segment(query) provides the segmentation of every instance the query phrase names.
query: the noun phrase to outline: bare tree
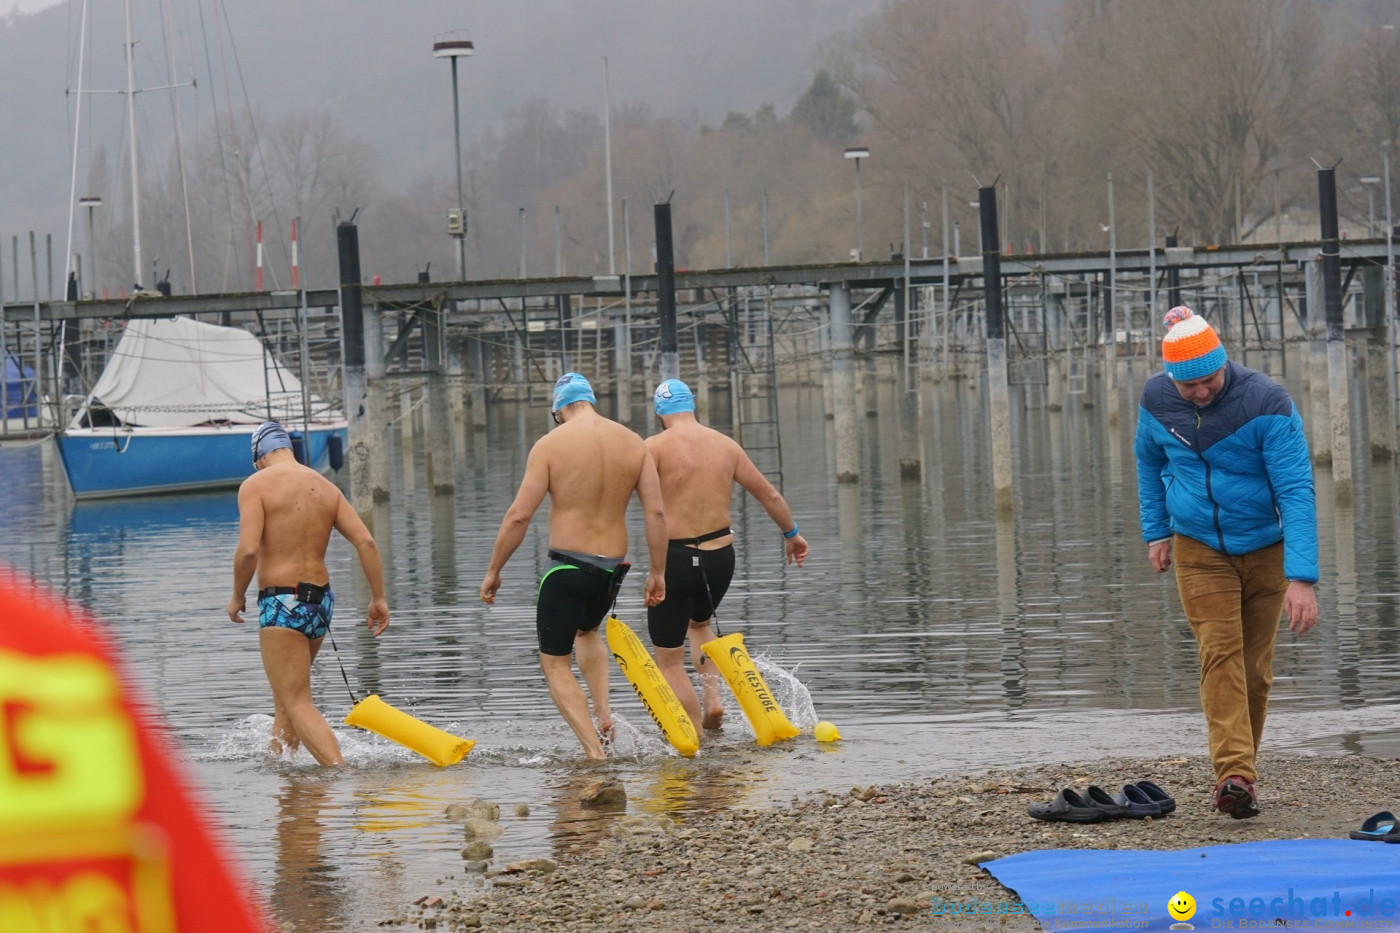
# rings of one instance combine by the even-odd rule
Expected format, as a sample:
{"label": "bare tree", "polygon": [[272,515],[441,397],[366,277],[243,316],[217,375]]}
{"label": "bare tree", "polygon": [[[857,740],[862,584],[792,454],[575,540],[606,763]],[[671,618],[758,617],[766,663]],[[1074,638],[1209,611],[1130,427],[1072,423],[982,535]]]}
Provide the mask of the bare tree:
{"label": "bare tree", "polygon": [[908,184],[918,191],[937,193],[947,182],[958,195],[953,200],[965,208],[979,181],[987,185],[999,176],[1010,186],[1012,203],[1006,205],[1015,226],[1023,229],[1039,213],[1040,190],[1054,158],[1053,107],[1056,86],[1048,78],[1053,50],[1043,32],[1036,32],[1020,0],[897,0],[872,19],[848,47],[831,49],[832,68],[870,117],[866,140],[872,142],[871,175],[875,185],[893,189]]}
{"label": "bare tree", "polygon": [[1157,178],[1162,217],[1202,243],[1233,242],[1248,220],[1236,214],[1236,203],[1246,207],[1259,199],[1279,166],[1306,156],[1310,118],[1316,114],[1325,52],[1318,5],[1287,0],[1117,0],[1109,15],[1083,23],[1069,41],[1081,77],[1081,100],[1091,100],[1101,119],[1092,123],[1086,107],[1077,112],[1105,147],[1107,165],[1128,164],[1138,175],[1150,168]]}
{"label": "bare tree", "polygon": [[1385,145],[1400,142],[1400,31],[1393,23],[1369,29],[1362,37],[1356,56],[1355,88],[1359,104],[1358,128],[1372,141]]}

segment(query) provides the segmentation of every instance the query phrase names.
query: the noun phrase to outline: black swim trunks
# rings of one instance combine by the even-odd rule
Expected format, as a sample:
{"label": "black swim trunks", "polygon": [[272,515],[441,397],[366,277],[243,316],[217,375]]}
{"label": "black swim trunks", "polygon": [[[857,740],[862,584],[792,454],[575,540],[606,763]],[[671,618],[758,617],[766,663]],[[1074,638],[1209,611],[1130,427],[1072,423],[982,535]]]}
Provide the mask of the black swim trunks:
{"label": "black swim trunks", "polygon": [[690,622],[701,623],[710,620],[732,581],[735,564],[735,552],[732,544],[713,550],[701,550],[690,545],[691,541],[712,539],[720,534],[697,539],[671,540],[668,550],[665,576],[666,598],[661,604],[648,609],[648,628],[653,645],[663,648],[682,647]]}
{"label": "black swim trunks", "polygon": [[555,563],[542,577],[538,588],[536,625],[540,652],[551,656],[568,656],[572,651],[576,633],[591,631],[600,625],[614,601],[617,587],[626,571],[618,572],[619,567],[627,567],[620,558],[608,558],[584,555],[573,552],[550,550],[549,555]]}
{"label": "black swim trunks", "polygon": [[[258,601],[260,628],[271,627],[287,628],[299,632],[314,641],[325,636],[329,630],[334,608],[334,596],[330,586],[313,587],[310,594],[298,594],[295,587],[260,589]],[[297,595],[317,595],[319,599],[312,601],[299,600]]]}

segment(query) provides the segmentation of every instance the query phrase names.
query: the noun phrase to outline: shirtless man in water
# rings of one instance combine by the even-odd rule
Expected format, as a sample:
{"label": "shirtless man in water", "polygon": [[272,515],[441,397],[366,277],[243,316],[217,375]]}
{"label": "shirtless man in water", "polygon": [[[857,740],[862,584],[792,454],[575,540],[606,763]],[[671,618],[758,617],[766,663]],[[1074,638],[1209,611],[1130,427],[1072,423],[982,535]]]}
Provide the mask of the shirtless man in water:
{"label": "shirtless man in water", "polygon": [[[654,408],[665,430],[645,440],[656,466],[666,510],[666,527],[669,543],[666,565],[666,599],[648,610],[649,629],[659,667],[693,721],[708,729],[720,728],[723,711],[718,685],[719,675],[700,647],[716,638],[711,619],[731,580],[735,563],[729,506],[734,482],[755,498],[783,533],[786,562],[800,567],[810,551],[784,498],[755,465],[736,441],[696,421],[694,396],[686,384],[675,378],[660,383],[654,394]],[[704,716],[700,716],[700,702],[683,664],[688,629],[692,664],[701,676],[704,698]]]}
{"label": "shirtless man in water", "polygon": [[[480,592],[481,600],[492,605],[500,585],[500,571],[521,543],[532,518],[547,493],[550,499],[549,537],[551,565],[539,583],[536,620],[541,667],[556,707],[579,739],[588,759],[605,759],[603,740],[611,737],[613,724],[608,701],[609,653],[599,628],[612,604],[623,575],[616,572],[627,552],[626,510],[634,489],[642,505],[650,565],[643,593],[649,607],[665,599],[666,520],[655,468],[640,436],[597,413],[594,392],[582,374],[567,373],[555,384],[552,413],[558,427],[537,441],[530,452],[520,487],[500,526]],[[570,655],[575,654],[592,703],[597,729],[589,719],[588,698],[572,671]]]}
{"label": "shirtless man in water", "polygon": [[256,472],[241,484],[238,496],[240,515],[239,538],[234,560],[233,594],[226,609],[232,622],[243,623],[247,588],[257,571],[260,651],[275,703],[271,748],[274,753],[303,744],[320,765],[344,764],[336,737],[311,699],[310,668],[331,623],[334,600],[324,560],[332,528],[354,545],[372,592],[366,624],[373,635],[379,636],[389,623],[380,556],[371,533],[337,487],[318,472],[296,462],[287,432],[276,422],[264,422],[252,436],[252,457]]}

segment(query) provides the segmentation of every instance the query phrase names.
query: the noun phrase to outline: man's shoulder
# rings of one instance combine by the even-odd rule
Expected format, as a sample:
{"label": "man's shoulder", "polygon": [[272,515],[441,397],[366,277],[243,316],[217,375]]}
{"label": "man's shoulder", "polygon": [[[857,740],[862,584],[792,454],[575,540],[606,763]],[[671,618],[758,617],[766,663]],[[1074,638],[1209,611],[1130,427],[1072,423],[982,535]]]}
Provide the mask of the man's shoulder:
{"label": "man's shoulder", "polygon": [[1268,374],[1231,361],[1232,388],[1231,397],[1244,407],[1244,411],[1251,416],[1268,415],[1291,416],[1296,410],[1294,402],[1288,390]]}
{"label": "man's shoulder", "polygon": [[688,429],[687,436],[694,438],[696,442],[714,446],[729,446],[735,443],[732,438],[717,429],[696,421],[686,426]]}
{"label": "man's shoulder", "polygon": [[668,429],[647,439],[647,445],[655,452],[695,450],[708,452],[712,455],[717,452],[733,452],[739,449],[737,443],[730,437],[715,429],[696,422],[689,422]]}

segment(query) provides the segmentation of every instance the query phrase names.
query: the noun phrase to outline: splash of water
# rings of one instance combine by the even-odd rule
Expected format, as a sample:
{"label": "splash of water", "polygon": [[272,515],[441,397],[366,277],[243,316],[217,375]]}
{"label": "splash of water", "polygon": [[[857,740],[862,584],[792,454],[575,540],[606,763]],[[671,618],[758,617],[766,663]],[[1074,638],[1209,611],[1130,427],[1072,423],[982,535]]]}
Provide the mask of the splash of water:
{"label": "splash of water", "polygon": [[[296,768],[313,768],[318,766],[314,758],[303,748],[275,753],[271,750],[272,717],[265,714],[250,714],[221,736],[213,751],[192,754],[195,761],[263,761],[279,763]],[[415,752],[381,737],[357,729],[333,730],[346,765],[360,769],[386,764],[422,760]]]}
{"label": "splash of water", "polygon": [[[772,696],[792,724],[805,732],[811,732],[814,728],[818,718],[810,691],[796,676],[797,665],[790,671],[765,654],[758,655],[751,654],[750,659],[766,683]],[[720,694],[725,723],[742,722],[750,736],[755,736],[752,727],[731,690],[721,683]]]}

